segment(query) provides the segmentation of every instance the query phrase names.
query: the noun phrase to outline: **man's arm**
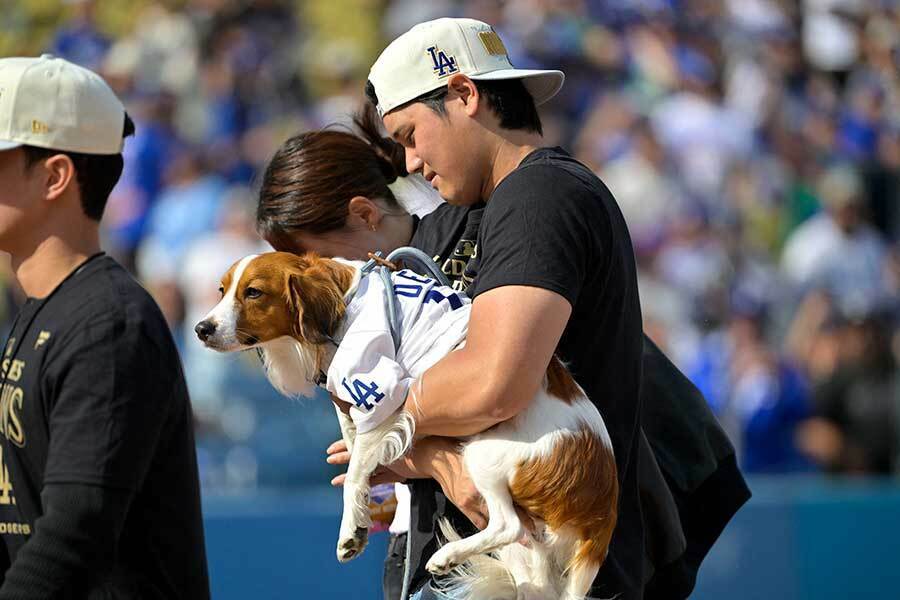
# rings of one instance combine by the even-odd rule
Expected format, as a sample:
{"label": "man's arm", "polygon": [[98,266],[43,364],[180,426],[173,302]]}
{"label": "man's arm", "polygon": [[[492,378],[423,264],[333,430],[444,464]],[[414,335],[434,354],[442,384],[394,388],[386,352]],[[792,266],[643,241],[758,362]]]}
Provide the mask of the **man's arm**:
{"label": "man's arm", "polygon": [[413,386],[404,406],[416,417],[416,435],[464,436],[475,434],[516,415],[528,407],[541,385],[548,365],[571,314],[571,305],[564,297],[550,290],[529,286],[510,285],[495,288],[479,295],[473,303],[465,348],[451,353],[425,372]]}

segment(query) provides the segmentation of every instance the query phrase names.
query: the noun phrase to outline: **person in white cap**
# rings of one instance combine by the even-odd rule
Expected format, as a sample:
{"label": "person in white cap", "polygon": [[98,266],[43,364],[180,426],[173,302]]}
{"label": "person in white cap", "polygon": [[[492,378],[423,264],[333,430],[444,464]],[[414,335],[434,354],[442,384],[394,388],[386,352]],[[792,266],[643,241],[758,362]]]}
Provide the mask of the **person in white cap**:
{"label": "person in white cap", "polygon": [[[390,135],[405,148],[407,171],[421,173],[447,202],[481,221],[458,283],[474,300],[467,345],[438,363],[415,384],[405,406],[417,417],[417,433],[436,436],[470,436],[518,414],[537,389],[552,354],[556,352],[597,405],[609,427],[615,449],[620,485],[619,520],[609,554],[590,595],[628,599],[647,597],[684,598],[690,593],[700,561],[749,493],[735,465],[732,446],[715,432],[686,434],[683,448],[701,449],[703,464],[672,466],[656,460],[641,426],[642,352],[656,374],[648,386],[674,401],[690,395],[689,384],[643,336],[633,252],[624,219],[610,192],[594,174],[561,149],[542,147],[542,126],[535,106],[550,99],[562,87],[563,73],[553,70],[519,70],[512,67],[501,39],[488,24],[469,19],[441,19],[417,25],[390,44],[372,66],[366,92]],[[428,581],[424,566],[436,547],[434,529],[439,517],[448,516],[463,536],[473,532],[447,498],[474,524],[484,526],[487,516],[453,449],[423,440],[400,468],[413,486],[405,593],[422,599],[443,597]],[[708,499],[701,483],[722,476],[727,484],[711,486],[723,499],[707,520],[681,512],[672,499]],[[417,231],[412,244],[421,248],[441,248],[440,227]],[[716,423],[690,398],[694,429]],[[652,407],[655,419],[681,410],[676,402]],[[668,486],[659,468],[681,479]]]}
{"label": "person in white cap", "polygon": [[209,598],[209,593],[190,402],[175,345],[159,308],[126,271],[100,249],[99,224],[108,195],[121,174],[123,141],[135,128],[119,100],[99,75],[64,60],[47,55],[36,58],[0,58],[0,250],[10,254],[15,275],[27,297],[4,345],[0,378],[0,524],[1,599],[50,598]]}

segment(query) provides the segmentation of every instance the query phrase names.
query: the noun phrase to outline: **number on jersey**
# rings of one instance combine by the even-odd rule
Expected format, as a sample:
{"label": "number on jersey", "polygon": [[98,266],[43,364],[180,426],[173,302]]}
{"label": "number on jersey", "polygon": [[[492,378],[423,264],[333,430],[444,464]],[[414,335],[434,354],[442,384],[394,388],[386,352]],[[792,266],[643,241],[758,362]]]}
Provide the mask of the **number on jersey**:
{"label": "number on jersey", "polygon": [[6,505],[15,504],[15,499],[12,493],[13,489],[9,476],[9,472],[3,460],[3,448],[0,444],[0,505]]}

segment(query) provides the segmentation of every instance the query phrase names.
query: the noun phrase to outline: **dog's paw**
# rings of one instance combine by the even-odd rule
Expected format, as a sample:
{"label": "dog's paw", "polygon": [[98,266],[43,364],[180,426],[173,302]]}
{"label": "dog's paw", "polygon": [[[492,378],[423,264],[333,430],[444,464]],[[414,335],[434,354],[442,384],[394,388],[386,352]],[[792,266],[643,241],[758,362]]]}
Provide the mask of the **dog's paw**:
{"label": "dog's paw", "polygon": [[343,563],[353,559],[362,553],[367,544],[368,536],[368,528],[357,527],[352,536],[342,536],[338,541],[337,550],[336,554],[339,561]]}
{"label": "dog's paw", "polygon": [[434,554],[426,564],[426,570],[435,575],[445,575],[461,564],[453,552],[444,552],[446,546]]}

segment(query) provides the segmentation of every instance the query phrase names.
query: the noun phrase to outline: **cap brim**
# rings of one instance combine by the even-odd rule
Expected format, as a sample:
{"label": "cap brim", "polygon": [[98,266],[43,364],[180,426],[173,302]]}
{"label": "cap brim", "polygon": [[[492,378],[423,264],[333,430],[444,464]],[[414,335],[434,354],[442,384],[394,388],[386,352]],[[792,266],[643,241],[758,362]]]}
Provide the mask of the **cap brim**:
{"label": "cap brim", "polygon": [[563,85],[565,77],[563,71],[553,70],[503,69],[502,69],[478,75],[469,76],[473,80],[498,80],[519,79],[523,80],[523,84],[532,96],[536,105],[542,104],[549,100],[557,94]]}
{"label": "cap brim", "polygon": [[18,142],[0,140],[0,151],[3,151],[15,148],[21,146],[22,144]]}

